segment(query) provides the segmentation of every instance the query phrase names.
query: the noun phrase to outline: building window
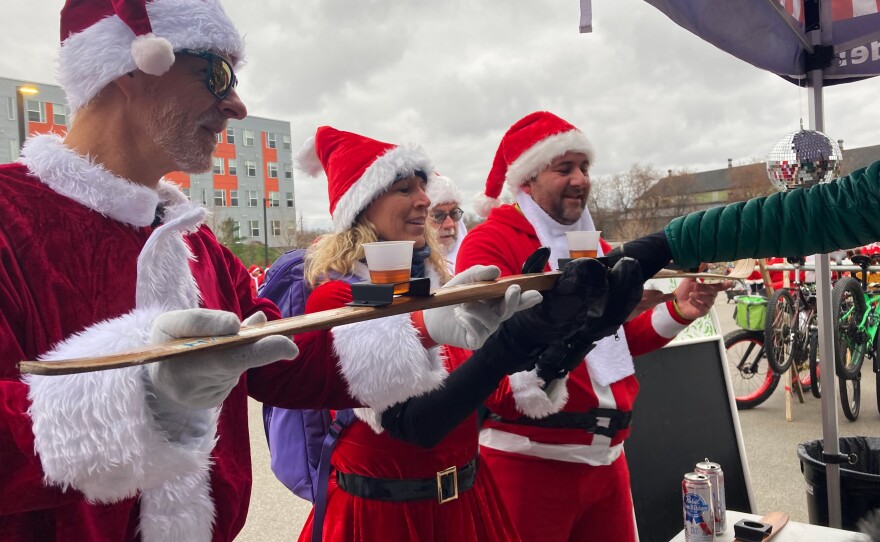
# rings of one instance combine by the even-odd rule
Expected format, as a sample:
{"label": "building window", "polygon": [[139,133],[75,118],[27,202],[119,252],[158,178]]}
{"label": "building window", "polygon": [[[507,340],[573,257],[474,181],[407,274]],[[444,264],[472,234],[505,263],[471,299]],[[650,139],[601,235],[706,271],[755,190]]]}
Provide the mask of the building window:
{"label": "building window", "polygon": [[225,189],[218,189],[220,190],[214,189],[214,205],[218,207],[226,207],[226,193]]}
{"label": "building window", "polygon": [[183,194],[187,197],[188,200],[190,197],[190,189],[188,188],[182,188],[182,190]]}
{"label": "building window", "polygon": [[201,203],[206,206],[207,206],[207,191],[206,189],[202,189],[201,192]]}
{"label": "building window", "polygon": [[284,167],[284,178],[288,180],[292,179],[292,166],[289,164],[285,164]]}
{"label": "building window", "polygon": [[294,193],[292,192],[287,192],[286,195],[286,205],[289,209],[290,208],[294,207]]}
{"label": "building window", "polygon": [[281,235],[281,221],[279,220],[272,220],[271,222],[272,234],[273,236],[277,237]]}
{"label": "building window", "polygon": [[235,142],[235,138],[233,128],[227,128],[226,131],[226,135],[227,143],[232,144],[236,143]]}
{"label": "building window", "polygon": [[27,120],[30,122],[46,123],[45,103],[33,100],[26,100]]}
{"label": "building window", "polygon": [[257,207],[258,205],[258,195],[257,191],[253,190],[249,190],[248,193],[248,207]]}
{"label": "building window", "polygon": [[7,105],[7,116],[8,120],[16,120],[15,113],[16,115],[16,109],[15,100],[11,97],[6,97]]}
{"label": "building window", "polygon": [[283,135],[282,140],[283,138],[283,149],[286,150],[291,150],[291,137],[288,135]]}
{"label": "building window", "polygon": [[238,190],[230,190],[230,206],[234,207],[238,207],[239,205],[238,194]]}
{"label": "building window", "polygon": [[243,142],[244,146],[254,146],[254,132],[251,130],[243,130]]}
{"label": "building window", "polygon": [[224,175],[224,165],[223,158],[219,157],[213,157],[213,174],[220,175]]}
{"label": "building window", "polygon": [[217,143],[222,143],[223,141],[222,137],[222,133],[216,133],[215,135],[215,139]]}
{"label": "building window", "polygon": [[248,222],[250,234],[250,237],[259,238],[261,234],[260,229],[260,222],[257,220],[252,220]]}
{"label": "building window", "polygon": [[246,169],[246,173],[248,177],[256,177],[256,162],[253,160],[245,160]]}
{"label": "building window", "polygon": [[277,148],[276,135],[277,134],[267,132],[266,134],[267,146],[269,148],[273,148],[271,149]]}
{"label": "building window", "polygon": [[296,231],[296,225],[295,221],[288,221],[287,224],[287,229],[288,235],[292,237],[295,235]]}
{"label": "building window", "polygon": [[233,226],[233,236],[235,240],[236,238],[236,242],[240,242],[237,240],[241,239],[241,232],[243,231],[241,225],[242,224],[238,221],[234,221]]}
{"label": "building window", "polygon": [[229,159],[227,163],[228,165],[228,174],[233,176],[237,176],[237,164],[236,159]]}
{"label": "building window", "polygon": [[67,124],[67,109],[65,105],[61,104],[53,104],[53,125],[66,126]]}
{"label": "building window", "polygon": [[277,162],[268,162],[267,164],[268,174],[268,178],[277,178],[278,176],[278,171]]}
{"label": "building window", "polygon": [[279,207],[280,205],[280,193],[278,192],[269,192],[270,207]]}

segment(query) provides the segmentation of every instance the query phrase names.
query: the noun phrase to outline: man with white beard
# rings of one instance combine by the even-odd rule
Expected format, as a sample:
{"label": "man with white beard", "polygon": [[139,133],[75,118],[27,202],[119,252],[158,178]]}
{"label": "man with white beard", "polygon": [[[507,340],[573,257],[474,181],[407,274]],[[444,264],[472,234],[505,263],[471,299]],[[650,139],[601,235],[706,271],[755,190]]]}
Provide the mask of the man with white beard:
{"label": "man with white beard", "polygon": [[445,251],[444,257],[448,263],[450,272],[454,272],[456,257],[467,230],[463,220],[464,212],[460,207],[462,196],[460,191],[454,182],[448,177],[436,174],[428,184],[427,193],[431,201],[432,206],[429,212],[430,223],[437,231],[440,244]]}

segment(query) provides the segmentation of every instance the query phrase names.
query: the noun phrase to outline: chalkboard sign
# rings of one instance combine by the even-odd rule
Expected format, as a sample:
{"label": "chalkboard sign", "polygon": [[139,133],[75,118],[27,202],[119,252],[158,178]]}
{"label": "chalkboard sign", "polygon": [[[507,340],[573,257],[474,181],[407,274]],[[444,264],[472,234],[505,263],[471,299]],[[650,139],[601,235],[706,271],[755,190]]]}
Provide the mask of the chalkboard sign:
{"label": "chalkboard sign", "polygon": [[667,542],[683,529],[681,483],[685,473],[693,471],[695,464],[707,458],[721,465],[725,475],[727,509],[752,513],[752,501],[738,421],[723,359],[723,343],[721,337],[693,340],[658,350],[635,359],[635,369],[641,387],[634,407],[632,433],[624,447],[631,475],[631,484],[640,542]]}

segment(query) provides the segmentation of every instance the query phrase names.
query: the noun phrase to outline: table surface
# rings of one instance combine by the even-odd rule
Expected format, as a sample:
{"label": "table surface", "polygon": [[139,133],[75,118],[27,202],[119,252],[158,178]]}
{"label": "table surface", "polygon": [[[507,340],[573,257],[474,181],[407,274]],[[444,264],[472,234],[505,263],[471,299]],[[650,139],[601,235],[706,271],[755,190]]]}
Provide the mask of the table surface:
{"label": "table surface", "polygon": [[[871,542],[866,535],[860,533],[789,521],[770,542]],[[759,520],[762,516],[727,510],[727,530],[721,535],[716,537],[716,542],[734,542],[734,530],[733,525],[741,519]],[[682,530],[671,542],[685,542],[684,532]]]}

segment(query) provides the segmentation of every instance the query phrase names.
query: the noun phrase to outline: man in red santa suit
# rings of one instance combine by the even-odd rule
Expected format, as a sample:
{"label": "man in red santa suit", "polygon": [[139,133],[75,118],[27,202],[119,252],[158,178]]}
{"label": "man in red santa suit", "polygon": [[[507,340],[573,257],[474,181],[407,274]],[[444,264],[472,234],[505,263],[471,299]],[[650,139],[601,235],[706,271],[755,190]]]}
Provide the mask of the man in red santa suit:
{"label": "man in red santa suit", "polygon": [[[664,346],[693,320],[707,314],[723,285],[698,284],[692,280],[680,283],[672,299],[634,317],[611,336],[601,340],[570,373],[551,366],[546,374],[555,373],[558,379],[538,377],[540,369],[512,374],[485,403],[491,412],[481,431],[481,453],[499,486],[501,494],[522,539],[552,542],[595,540],[635,541],[635,527],[623,441],[628,436],[631,411],[638,388],[631,358]],[[483,194],[478,195],[477,212],[489,219],[469,232],[459,251],[456,267],[459,271],[476,264],[499,266],[503,275],[519,274],[525,260],[540,246],[550,247],[551,256],[546,270],[556,269],[558,259],[569,257],[565,232],[595,229],[586,205],[590,189],[589,170],[594,158],[594,147],[580,130],[550,112],[534,112],[514,124],[502,138]],[[516,203],[497,206],[504,183],[514,192]],[[599,254],[608,253],[610,246],[602,239]]]}
{"label": "man in red santa suit", "polygon": [[[232,541],[245,523],[251,484],[247,397],[285,408],[346,408],[360,405],[349,394],[322,341],[301,341],[303,364],[293,360],[299,349],[288,337],[268,337],[250,345],[143,366],[65,376],[21,376],[16,365],[23,360],[55,360],[111,354],[177,339],[237,334],[241,326],[280,317],[275,305],[253,297],[248,272],[203,223],[206,211],[161,177],[171,171],[208,172],[217,136],[231,119],[242,119],[247,112],[235,89],[235,69],[243,59],[243,41],[217,0],[68,0],[62,11],[59,78],[75,120],[67,136],[41,135],[26,142],[19,162],[0,166],[0,217],[0,372],[0,540],[7,541]],[[462,335],[455,320],[446,318],[430,337],[442,344]],[[491,307],[475,317],[484,332],[476,346],[497,328],[500,319]]]}

